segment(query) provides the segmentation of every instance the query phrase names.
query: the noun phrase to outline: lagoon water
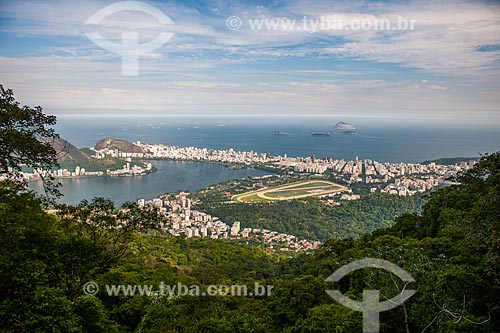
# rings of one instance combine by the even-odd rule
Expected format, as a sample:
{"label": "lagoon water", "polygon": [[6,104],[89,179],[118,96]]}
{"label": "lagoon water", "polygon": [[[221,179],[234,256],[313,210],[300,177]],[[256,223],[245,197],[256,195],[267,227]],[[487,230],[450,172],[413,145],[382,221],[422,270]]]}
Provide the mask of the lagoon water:
{"label": "lagoon water", "polygon": [[[64,195],[59,202],[76,204],[85,199],[89,200],[95,197],[109,198],[118,204],[128,201],[135,201],[140,198],[151,199],[159,195],[183,190],[193,192],[210,185],[232,179],[238,179],[251,176],[259,176],[269,174],[269,172],[255,169],[246,169],[230,170],[219,164],[214,164],[195,162],[169,161],[152,161],[153,166],[157,168],[156,172],[143,176],[119,177],[101,177],[69,178],[59,179],[63,186],[61,191]],[[44,191],[40,181],[34,181],[30,183],[30,188],[39,191]]]}

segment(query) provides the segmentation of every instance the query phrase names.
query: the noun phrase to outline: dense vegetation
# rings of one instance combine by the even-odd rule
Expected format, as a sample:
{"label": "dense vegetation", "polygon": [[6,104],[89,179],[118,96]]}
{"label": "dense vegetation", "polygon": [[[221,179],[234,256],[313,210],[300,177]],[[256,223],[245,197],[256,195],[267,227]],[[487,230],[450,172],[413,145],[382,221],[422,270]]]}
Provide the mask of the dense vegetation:
{"label": "dense vegetation", "polygon": [[345,201],[339,206],[329,206],[320,202],[316,198],[268,203],[251,204],[239,203],[229,204],[206,200],[200,208],[228,223],[240,220],[242,227],[264,228],[294,235],[301,238],[324,241],[333,238],[355,238],[379,228],[384,228],[393,225],[395,217],[408,212],[418,212],[424,200],[419,196],[403,197],[385,194],[374,194],[355,201]]}
{"label": "dense vegetation", "polygon": [[[86,169],[86,171],[101,171],[105,173],[108,170],[117,170],[123,168],[127,163],[124,159],[118,158],[108,158],[104,159],[99,159],[77,160],[72,160],[68,159],[60,162],[58,167],[62,169],[66,169],[69,171],[74,171],[76,166]],[[134,164],[142,165],[142,163],[136,162]],[[129,163],[133,165],[134,163]]]}
{"label": "dense vegetation", "polygon": [[[485,157],[471,170],[458,177],[459,185],[443,188],[431,194],[421,213],[405,214],[398,218],[394,226],[376,231],[359,239],[331,239],[313,254],[287,259],[265,253],[260,249],[219,240],[189,240],[163,236],[158,232],[159,217],[153,209],[139,209],[130,203],[117,210],[110,201],[98,199],[75,206],[61,206],[56,216],[44,212],[44,201],[18,183],[6,179],[0,183],[0,332],[319,332],[361,332],[362,314],[339,305],[325,293],[326,289],[339,289],[349,297],[361,300],[363,289],[377,289],[385,297],[393,297],[404,288],[417,289],[417,293],[400,307],[381,313],[381,332],[498,332],[500,320],[500,152]],[[235,283],[251,285],[256,282],[275,286],[269,297],[150,296],[110,296],[102,286],[108,284],[193,284],[205,287],[210,284],[225,285]],[[416,280],[409,286],[383,270],[363,269],[351,273],[332,286],[324,279],[344,264],[366,257],[385,259],[407,270]],[[82,287],[94,280],[102,287],[95,296],[84,295]],[[11,163],[9,155],[2,156],[2,163]]]}
{"label": "dense vegetation", "polygon": [[[381,332],[421,332],[429,325],[428,332],[493,332],[499,324],[500,308],[500,250],[500,153],[482,159],[475,168],[459,178],[462,185],[444,188],[433,193],[420,214],[407,214],[397,219],[393,227],[375,232],[360,239],[329,240],[315,254],[286,259],[267,254],[259,249],[218,240],[188,240],[158,235],[153,230],[156,223],[154,212],[140,211],[131,206],[126,210],[110,215],[115,209],[109,201],[101,200],[65,208],[56,216],[44,213],[38,200],[31,194],[4,186],[0,187],[0,240],[3,245],[0,251],[2,266],[0,274],[0,322],[4,331],[109,332],[127,331],[148,332],[283,332],[361,332],[361,315],[336,303],[324,291],[330,288],[324,279],[342,265],[358,258],[372,257],[386,259],[404,268],[417,280],[413,286],[419,292],[401,307],[381,313]],[[180,296],[172,297],[108,296],[104,289],[95,296],[85,296],[80,288],[90,280],[103,284],[174,284],[178,282],[200,285],[260,282],[275,285],[270,297],[208,297]],[[389,298],[403,288],[403,284],[382,271],[360,270],[343,279],[334,287],[359,300],[364,287],[376,288]],[[120,228],[111,228],[125,221],[127,225]]]}
{"label": "dense vegetation", "polygon": [[[215,283],[243,283],[266,278],[277,273],[277,258],[267,255],[261,249],[242,246],[223,241],[193,240],[143,234],[155,226],[156,218],[154,212],[132,208],[113,217],[107,213],[114,210],[112,203],[106,200],[97,200],[74,207],[67,207],[57,216],[47,214],[41,209],[40,202],[29,193],[18,193],[2,185],[0,189],[0,241],[2,245],[0,252],[1,271],[0,278],[0,330],[11,332],[108,332],[131,331],[135,329],[152,303],[152,297],[107,297],[103,292],[102,297],[86,296],[83,292],[84,283],[94,280],[100,285],[115,283],[120,284],[174,284],[178,283],[203,285]],[[113,229],[122,221],[126,221],[128,225]]]}
{"label": "dense vegetation", "polygon": [[[35,107],[23,106],[15,99],[12,89],[6,89],[0,83],[0,176],[9,177],[10,180],[20,184],[25,183],[20,174],[24,167],[35,169],[36,168],[47,170],[57,166],[57,153],[52,144],[59,136],[52,127],[56,124],[56,117],[44,114],[40,106]],[[44,181],[44,186],[46,191],[54,195],[59,195],[56,185],[51,177],[47,177]]]}

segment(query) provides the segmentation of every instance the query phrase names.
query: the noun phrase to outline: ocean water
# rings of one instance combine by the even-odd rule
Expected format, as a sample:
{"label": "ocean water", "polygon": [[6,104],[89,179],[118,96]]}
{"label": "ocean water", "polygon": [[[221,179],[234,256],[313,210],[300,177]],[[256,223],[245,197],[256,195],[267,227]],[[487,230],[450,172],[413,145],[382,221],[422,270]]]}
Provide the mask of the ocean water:
{"label": "ocean water", "polygon": [[[319,158],[329,156],[338,159],[370,158],[382,162],[417,162],[444,157],[472,157],[500,150],[500,130],[496,127],[455,127],[429,124],[399,123],[387,121],[377,122],[353,120],[348,122],[357,127],[357,134],[340,134],[327,137],[315,137],[310,134],[314,131],[331,131],[336,121],[330,120],[301,121],[229,119],[225,120],[203,119],[136,119],[63,119],[58,122],[57,131],[66,139],[78,147],[92,147],[98,140],[107,137],[150,143],[160,143],[170,145],[203,147],[217,149],[230,149],[263,152],[275,155],[302,156],[314,155]],[[276,130],[288,131],[289,135],[283,136],[276,136],[271,133]]]}

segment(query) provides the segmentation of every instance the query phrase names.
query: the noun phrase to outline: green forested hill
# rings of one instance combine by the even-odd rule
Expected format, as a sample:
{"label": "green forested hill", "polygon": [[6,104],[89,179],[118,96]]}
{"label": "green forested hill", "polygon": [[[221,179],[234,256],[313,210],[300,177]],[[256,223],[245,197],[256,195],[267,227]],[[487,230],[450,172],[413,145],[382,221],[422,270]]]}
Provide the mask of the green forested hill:
{"label": "green forested hill", "polygon": [[[380,270],[366,269],[351,273],[333,286],[326,283],[325,278],[341,266],[354,260],[368,257],[386,259],[406,270],[417,280],[408,287],[419,291],[401,307],[380,314],[381,332],[495,332],[500,323],[500,238],[500,153],[482,159],[476,167],[459,178],[461,185],[441,189],[431,194],[420,214],[406,214],[396,219],[396,224],[390,228],[376,231],[357,240],[350,239],[330,240],[312,255],[302,255],[292,259],[266,254],[262,250],[218,240],[186,240],[161,236],[151,229],[157,222],[152,212],[139,211],[132,207],[112,218],[108,213],[114,210],[111,202],[100,200],[64,209],[58,217],[45,214],[32,194],[17,191],[4,185],[0,189],[0,232],[2,268],[0,274],[0,330],[7,332],[257,332],[361,332],[362,315],[338,304],[325,293],[326,289],[339,289],[350,297],[360,300],[363,289],[379,289],[385,297],[393,297],[405,286],[401,281]],[[269,297],[176,296],[172,297],[148,296],[108,296],[103,288],[96,296],[85,296],[81,288],[89,281],[105,284],[193,284],[201,286],[239,283],[251,285],[255,282],[273,285],[274,289]],[[129,221],[130,227],[114,229],[109,227],[123,220]]]}
{"label": "green forested hill", "polygon": [[[389,260],[411,273],[416,281],[407,287],[417,289],[417,294],[405,303],[405,307],[399,307],[381,314],[381,332],[496,332],[500,318],[500,287],[498,283],[500,276],[500,153],[482,159],[476,167],[459,178],[461,185],[442,189],[432,193],[421,214],[406,214],[397,219],[393,227],[377,231],[358,240],[331,240],[312,255],[304,255],[293,259],[281,261],[279,273],[273,281],[275,288],[272,295],[259,301],[258,307],[251,302],[240,302],[226,299],[205,301],[199,308],[195,299],[179,299],[174,302],[158,303],[147,313],[141,326],[144,332],[153,332],[161,327],[173,327],[174,331],[309,332],[361,332],[361,314],[341,306],[325,294],[325,289],[339,289],[350,297],[361,300],[362,289],[379,289],[384,297],[392,297],[406,287],[402,282],[386,273],[367,269],[352,273],[333,286],[326,285],[325,278],[341,266],[354,260],[368,257]],[[185,307],[192,309],[200,321],[195,328],[186,329],[190,317],[179,315]],[[164,318],[172,314],[176,314],[172,323]],[[214,310],[204,311],[207,306]]]}
{"label": "green forested hill", "polygon": [[207,201],[200,208],[228,223],[240,220],[242,227],[263,228],[294,235],[300,238],[325,241],[331,238],[356,238],[364,234],[369,233],[379,228],[385,228],[393,225],[395,217],[407,213],[418,212],[424,201],[421,196],[403,197],[385,194],[374,194],[355,201],[345,201],[339,206],[329,206],[320,202],[314,198],[300,200],[282,201],[271,203],[250,204],[240,203],[229,204]]}

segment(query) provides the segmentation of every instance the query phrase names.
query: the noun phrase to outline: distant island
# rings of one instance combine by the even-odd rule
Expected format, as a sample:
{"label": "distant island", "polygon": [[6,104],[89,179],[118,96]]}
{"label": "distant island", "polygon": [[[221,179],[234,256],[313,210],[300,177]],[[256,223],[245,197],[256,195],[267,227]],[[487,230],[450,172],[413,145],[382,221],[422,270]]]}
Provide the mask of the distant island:
{"label": "distant island", "polygon": [[314,136],[331,136],[332,132],[312,132],[311,134]]}
{"label": "distant island", "polygon": [[356,128],[350,124],[340,121],[341,122],[337,122],[333,128],[333,131],[315,131],[311,133],[311,135],[316,136],[331,136],[334,134],[355,134],[356,132]]}
{"label": "distant island", "polygon": [[355,129],[356,131],[355,127],[350,124],[340,121],[334,127],[334,132],[340,134],[354,134],[356,133]]}

